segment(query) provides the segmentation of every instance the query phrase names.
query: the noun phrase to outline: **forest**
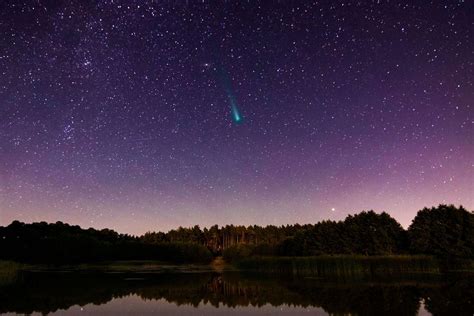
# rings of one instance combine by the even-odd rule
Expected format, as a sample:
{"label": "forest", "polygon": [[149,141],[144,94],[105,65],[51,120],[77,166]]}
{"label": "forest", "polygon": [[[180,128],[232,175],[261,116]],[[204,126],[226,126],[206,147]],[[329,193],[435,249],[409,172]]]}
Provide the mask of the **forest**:
{"label": "forest", "polygon": [[52,223],[43,222],[28,224],[16,221],[5,227],[0,227],[0,260],[8,260],[33,263],[67,263],[90,262],[110,260],[155,260],[178,263],[208,263],[216,256],[222,255],[226,261],[231,262],[247,257],[258,256],[302,257],[326,255],[355,255],[370,256],[412,254],[424,254],[442,258],[459,258],[474,259],[474,212],[452,205],[439,205],[438,207],[426,208],[419,211],[406,231],[395,219],[385,212],[379,214],[372,211],[364,211],[355,215],[349,215],[342,221],[323,221],[315,224],[274,226],[241,226],[227,225],[222,227],[214,226],[202,229],[197,225],[191,228],[180,228],[166,232],[148,232],[141,236],[121,234],[109,229],[98,230],[93,228],[86,229],[60,222]]}

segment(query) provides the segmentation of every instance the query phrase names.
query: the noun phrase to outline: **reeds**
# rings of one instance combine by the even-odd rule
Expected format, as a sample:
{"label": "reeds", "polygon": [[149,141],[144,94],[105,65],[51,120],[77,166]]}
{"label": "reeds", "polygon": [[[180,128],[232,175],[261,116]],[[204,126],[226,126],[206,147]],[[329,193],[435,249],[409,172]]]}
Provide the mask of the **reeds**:
{"label": "reeds", "polygon": [[337,256],[292,257],[248,257],[235,264],[242,270],[295,275],[321,277],[334,276],[341,277],[372,276],[383,276],[392,275],[429,273],[440,274],[440,265],[437,259],[431,256],[417,255],[408,255],[386,256],[337,255]]}
{"label": "reeds", "polygon": [[19,271],[21,267],[22,266],[18,263],[10,261],[1,261],[0,259],[0,285],[10,283],[16,280]]}

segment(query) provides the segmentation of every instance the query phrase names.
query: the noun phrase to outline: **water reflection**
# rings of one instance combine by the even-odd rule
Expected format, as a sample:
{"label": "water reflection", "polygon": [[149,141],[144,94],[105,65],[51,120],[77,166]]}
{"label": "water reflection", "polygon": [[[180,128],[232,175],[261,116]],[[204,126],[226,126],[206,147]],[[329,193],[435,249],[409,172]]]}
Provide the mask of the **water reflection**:
{"label": "water reflection", "polygon": [[105,311],[112,312],[116,306],[118,312],[128,311],[137,315],[140,311],[155,310],[158,302],[162,308],[167,307],[170,311],[191,313],[195,312],[209,314],[217,307],[254,315],[273,313],[270,308],[279,306],[278,311],[298,314],[303,311],[315,313],[374,315],[417,315],[422,301],[425,310],[434,315],[474,315],[474,278],[465,276],[453,278],[388,280],[352,281],[333,281],[312,279],[285,278],[227,273],[134,274],[52,273],[38,273],[31,272],[22,274],[16,282],[0,285],[0,314],[9,312],[27,314],[38,312],[45,314],[60,311],[77,314],[81,307],[99,314]]}

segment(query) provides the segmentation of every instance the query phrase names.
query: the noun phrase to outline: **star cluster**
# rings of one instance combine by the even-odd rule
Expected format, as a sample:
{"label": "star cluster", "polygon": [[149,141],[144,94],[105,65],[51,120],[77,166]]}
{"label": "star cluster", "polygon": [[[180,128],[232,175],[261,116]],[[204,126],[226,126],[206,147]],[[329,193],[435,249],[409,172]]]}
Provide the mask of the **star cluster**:
{"label": "star cluster", "polygon": [[[315,222],[324,219],[339,219],[364,209],[385,210],[407,227],[419,208],[450,202],[472,208],[474,146],[473,141],[473,6],[468,1],[420,2],[380,1],[276,2],[92,1],[2,1],[0,5],[0,226],[17,219],[24,221],[63,221],[84,226],[107,227],[135,234],[181,226],[223,224],[282,224]],[[228,95],[219,80],[218,67],[225,68],[243,119],[242,125],[233,123]]]}

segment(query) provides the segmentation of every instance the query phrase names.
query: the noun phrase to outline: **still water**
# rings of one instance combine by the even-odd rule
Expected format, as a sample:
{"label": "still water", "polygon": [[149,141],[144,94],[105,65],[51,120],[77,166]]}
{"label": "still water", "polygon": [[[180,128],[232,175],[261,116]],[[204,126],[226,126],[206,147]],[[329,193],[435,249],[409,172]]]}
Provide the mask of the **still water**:
{"label": "still water", "polygon": [[13,281],[0,284],[0,313],[10,315],[22,314],[45,315],[225,315],[357,315],[474,315],[474,279],[470,276],[423,278],[406,278],[394,280],[329,280],[305,278],[266,276],[228,272],[221,273],[209,272],[187,273],[138,273],[32,272],[24,272]]}

